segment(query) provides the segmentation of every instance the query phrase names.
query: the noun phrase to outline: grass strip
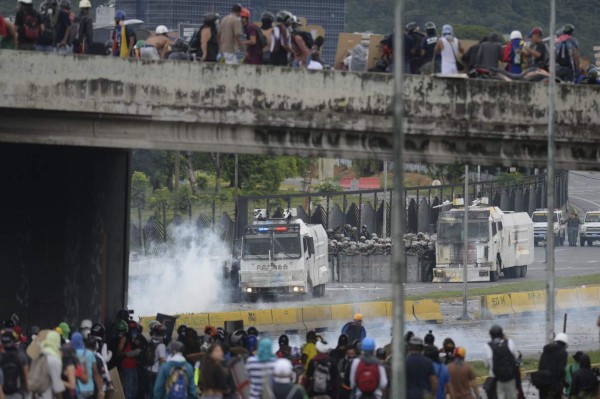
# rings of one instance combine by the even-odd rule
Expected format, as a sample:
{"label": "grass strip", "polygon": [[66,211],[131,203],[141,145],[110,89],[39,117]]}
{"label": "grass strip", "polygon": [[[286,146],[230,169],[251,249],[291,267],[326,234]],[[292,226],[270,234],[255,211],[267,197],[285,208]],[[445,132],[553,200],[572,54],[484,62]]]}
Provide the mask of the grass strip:
{"label": "grass strip", "polygon": [[[469,289],[469,297],[475,297],[479,296],[528,291],[541,290],[545,289],[546,280],[537,280],[535,281],[523,281],[499,285],[487,288],[481,288]],[[585,285],[600,284],[600,274],[592,274],[592,275],[561,277],[556,278],[556,288],[576,287]],[[462,287],[462,283],[457,291],[440,291],[421,294],[411,294],[407,295],[407,299],[411,300],[428,299],[451,299],[462,298],[463,294]]]}

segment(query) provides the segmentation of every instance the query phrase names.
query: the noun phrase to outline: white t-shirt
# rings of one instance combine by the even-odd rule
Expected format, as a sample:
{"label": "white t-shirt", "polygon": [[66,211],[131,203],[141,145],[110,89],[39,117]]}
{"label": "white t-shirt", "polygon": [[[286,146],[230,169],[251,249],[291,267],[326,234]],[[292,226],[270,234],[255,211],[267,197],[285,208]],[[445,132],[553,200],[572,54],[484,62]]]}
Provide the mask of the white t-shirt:
{"label": "white t-shirt", "polygon": [[155,351],[154,362],[151,368],[150,367],[150,371],[157,373],[159,373],[158,372],[160,368],[160,360],[161,358],[165,360],[167,359],[166,347],[164,343],[159,343],[156,348]]}

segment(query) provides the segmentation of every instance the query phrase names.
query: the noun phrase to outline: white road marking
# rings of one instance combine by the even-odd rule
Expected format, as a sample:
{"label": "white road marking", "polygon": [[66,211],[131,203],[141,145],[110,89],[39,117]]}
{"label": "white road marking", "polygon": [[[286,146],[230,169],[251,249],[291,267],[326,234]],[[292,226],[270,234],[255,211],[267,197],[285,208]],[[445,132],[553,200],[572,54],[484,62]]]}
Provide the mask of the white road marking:
{"label": "white road marking", "polygon": [[580,200],[585,202],[590,203],[600,208],[600,204],[583,198],[570,195],[570,198],[572,198]]}

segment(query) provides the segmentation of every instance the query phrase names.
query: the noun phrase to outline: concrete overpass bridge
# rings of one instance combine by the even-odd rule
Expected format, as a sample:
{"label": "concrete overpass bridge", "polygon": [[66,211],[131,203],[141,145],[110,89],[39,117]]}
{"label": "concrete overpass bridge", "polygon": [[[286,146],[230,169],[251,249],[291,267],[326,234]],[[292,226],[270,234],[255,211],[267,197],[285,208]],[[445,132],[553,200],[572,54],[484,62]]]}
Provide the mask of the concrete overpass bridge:
{"label": "concrete overpass bridge", "polygon": [[[17,310],[25,320],[52,326],[60,319],[105,318],[125,303],[127,298],[130,152],[132,148],[249,153],[392,159],[392,77],[388,75],[303,71],[284,68],[215,65],[172,62],[142,62],[99,57],[81,57],[0,50],[0,166],[8,180],[0,204],[5,213],[0,241],[3,265],[0,283],[0,318]],[[405,85],[408,162],[465,163],[493,165],[545,166],[546,151],[546,87],[540,84],[511,83],[409,76]],[[558,96],[557,167],[598,169],[600,89],[565,85],[560,87]]]}

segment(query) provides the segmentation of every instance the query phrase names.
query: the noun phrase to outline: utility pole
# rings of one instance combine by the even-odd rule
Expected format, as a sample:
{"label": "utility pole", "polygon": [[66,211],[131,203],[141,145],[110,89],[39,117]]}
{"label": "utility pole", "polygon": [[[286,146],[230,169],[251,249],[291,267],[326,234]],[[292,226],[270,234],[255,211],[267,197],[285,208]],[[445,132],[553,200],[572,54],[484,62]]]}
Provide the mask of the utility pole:
{"label": "utility pole", "polygon": [[555,35],[556,29],[556,4],[555,0],[550,0],[550,25],[549,29],[550,41],[550,81],[548,87],[548,129],[547,172],[547,207],[548,213],[546,239],[546,256],[547,258],[546,267],[546,340],[550,342],[554,341],[555,317],[555,299],[554,295],[555,287],[555,258],[554,249],[555,245],[554,234],[555,183],[555,113],[556,91],[556,58],[555,45],[556,39]]}
{"label": "utility pole", "polygon": [[404,332],[404,288],[403,284],[406,276],[406,257],[403,236],[405,231],[406,215],[406,207],[404,203],[404,134],[403,129],[404,107],[403,94],[404,41],[402,23],[404,0],[395,0],[394,19],[394,51],[393,56],[394,78],[394,131],[393,135],[395,155],[394,186],[392,221],[392,263],[393,307],[391,397],[395,399],[406,399],[405,355]]}
{"label": "utility pole", "polygon": [[388,191],[387,187],[388,179],[388,161],[384,159],[384,188],[383,211],[383,224],[382,237],[385,238],[387,237],[387,201]]}
{"label": "utility pole", "polygon": [[469,320],[468,311],[468,258],[469,251],[468,238],[468,222],[469,200],[469,169],[468,165],[465,165],[464,194],[464,231],[463,246],[464,244],[463,253],[463,312],[460,320]]}

